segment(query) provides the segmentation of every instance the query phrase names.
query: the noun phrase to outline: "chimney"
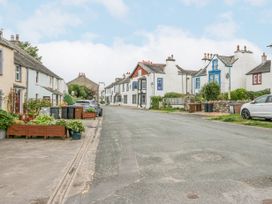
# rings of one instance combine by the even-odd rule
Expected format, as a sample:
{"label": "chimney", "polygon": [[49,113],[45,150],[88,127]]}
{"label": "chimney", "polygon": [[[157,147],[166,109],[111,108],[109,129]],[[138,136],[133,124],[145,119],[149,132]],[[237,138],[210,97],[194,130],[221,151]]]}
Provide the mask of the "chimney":
{"label": "chimney", "polygon": [[262,56],[261,55],[262,59],[262,63],[265,63],[267,60],[267,56],[264,52]]}
{"label": "chimney", "polygon": [[0,40],[3,36],[3,29],[0,29]]}
{"label": "chimney", "polygon": [[14,35],[11,35],[11,39],[9,40],[14,41]]}
{"label": "chimney", "polygon": [[244,47],[244,51],[246,52],[247,51],[247,47],[245,45]]}
{"label": "chimney", "polygon": [[171,61],[175,62],[175,60],[173,54],[167,58],[166,61]]}
{"label": "chimney", "polygon": [[240,50],[240,45],[237,45],[237,50],[235,51],[239,52]]}
{"label": "chimney", "polygon": [[19,42],[19,34],[16,34],[16,41]]}

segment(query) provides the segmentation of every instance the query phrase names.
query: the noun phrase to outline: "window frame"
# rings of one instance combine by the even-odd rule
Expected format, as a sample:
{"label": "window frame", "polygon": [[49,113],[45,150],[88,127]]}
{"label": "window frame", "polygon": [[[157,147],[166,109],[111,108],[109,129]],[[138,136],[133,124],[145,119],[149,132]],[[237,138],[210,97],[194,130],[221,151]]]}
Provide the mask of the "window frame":
{"label": "window frame", "polygon": [[262,83],[262,73],[255,73],[257,74],[252,74],[252,85],[261,85]]}
{"label": "window frame", "polygon": [[161,77],[157,78],[157,91],[163,91],[163,79],[164,78]]}
{"label": "window frame", "polygon": [[195,78],[195,89],[200,89],[200,78],[198,77],[199,78]]}
{"label": "window frame", "polygon": [[[15,72],[15,81],[17,82],[21,82],[22,80],[22,66],[20,65],[16,65]],[[18,75],[19,78],[17,78]]]}

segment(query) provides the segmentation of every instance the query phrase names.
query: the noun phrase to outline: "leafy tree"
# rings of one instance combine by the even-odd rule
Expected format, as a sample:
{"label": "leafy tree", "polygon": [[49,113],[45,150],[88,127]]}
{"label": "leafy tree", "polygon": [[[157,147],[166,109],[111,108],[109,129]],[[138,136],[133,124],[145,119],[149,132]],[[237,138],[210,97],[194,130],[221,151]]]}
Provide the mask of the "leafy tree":
{"label": "leafy tree", "polygon": [[38,53],[39,50],[37,46],[30,45],[32,44],[30,43],[26,41],[27,42],[19,42],[19,46],[26,51],[26,52],[39,61],[43,60],[42,59],[41,55],[40,57]]}
{"label": "leafy tree", "polygon": [[87,99],[93,99],[94,95],[95,95],[94,91],[93,91],[89,89],[85,86],[81,86],[77,84],[72,84],[68,86],[68,88],[69,94],[70,94],[78,98]]}
{"label": "leafy tree", "polygon": [[202,96],[203,94],[204,99],[206,99],[208,101],[213,100],[217,100],[220,94],[220,88],[219,84],[215,82],[210,82],[212,83],[205,84],[202,89],[201,92]]}

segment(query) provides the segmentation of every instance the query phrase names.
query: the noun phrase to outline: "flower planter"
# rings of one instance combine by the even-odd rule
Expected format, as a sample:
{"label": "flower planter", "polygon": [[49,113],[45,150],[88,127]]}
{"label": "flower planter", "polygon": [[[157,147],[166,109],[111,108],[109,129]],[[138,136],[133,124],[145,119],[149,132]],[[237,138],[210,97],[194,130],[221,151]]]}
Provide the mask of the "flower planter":
{"label": "flower planter", "polygon": [[81,138],[81,134],[82,133],[78,132],[71,131],[71,136],[73,140],[80,140]]}
{"label": "flower planter", "polygon": [[49,125],[51,126],[46,126],[46,135],[47,139],[49,137],[62,137],[63,139],[65,138],[67,134],[66,133],[67,131],[65,127],[60,125]]}
{"label": "flower planter", "polygon": [[95,119],[96,117],[96,113],[94,112],[83,112],[82,116],[84,116],[81,118],[86,119]]}
{"label": "flower planter", "polygon": [[15,125],[10,126],[7,131],[7,135],[8,139],[10,136],[25,136],[26,138],[33,137],[41,136],[45,138],[45,139],[49,137],[61,137],[65,138],[67,134],[66,135],[66,130],[64,126],[54,125],[19,125],[15,124]]}
{"label": "flower planter", "polygon": [[14,125],[10,126],[7,130],[7,138],[9,138],[11,136],[26,136],[27,134],[27,130],[28,132],[26,125]]}

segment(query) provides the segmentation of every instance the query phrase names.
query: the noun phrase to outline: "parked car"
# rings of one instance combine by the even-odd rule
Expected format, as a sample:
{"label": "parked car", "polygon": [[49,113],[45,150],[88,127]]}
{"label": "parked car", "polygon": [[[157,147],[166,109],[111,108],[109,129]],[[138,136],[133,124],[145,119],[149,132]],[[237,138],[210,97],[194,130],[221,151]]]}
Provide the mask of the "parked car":
{"label": "parked car", "polygon": [[272,94],[268,94],[270,95],[264,95],[255,99],[252,102],[248,103],[242,105],[240,115],[241,113],[242,118],[246,119],[250,119],[254,117],[261,118],[263,118],[267,120],[271,120],[272,118]]}
{"label": "parked car", "polygon": [[98,103],[94,100],[77,100],[75,104],[73,105],[76,106],[82,106],[84,111],[85,110],[86,110],[91,107],[94,108],[95,108],[96,112],[97,117],[98,116],[102,116],[103,112],[103,109],[101,108],[99,103]]}

